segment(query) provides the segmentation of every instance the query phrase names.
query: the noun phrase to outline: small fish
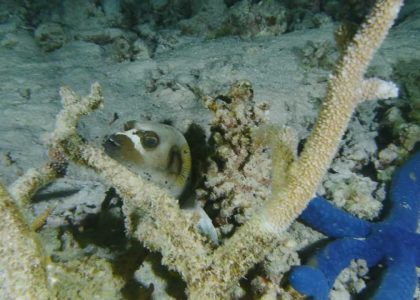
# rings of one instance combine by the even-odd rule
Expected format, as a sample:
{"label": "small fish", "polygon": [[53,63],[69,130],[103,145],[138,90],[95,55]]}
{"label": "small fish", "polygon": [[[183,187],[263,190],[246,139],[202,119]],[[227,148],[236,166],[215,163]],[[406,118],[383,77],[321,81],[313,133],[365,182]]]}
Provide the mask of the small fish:
{"label": "small fish", "polygon": [[154,183],[166,189],[173,197],[178,198],[182,193],[188,182],[191,171],[191,156],[188,144],[181,132],[171,126],[158,123],[141,123],[134,121],[130,121],[124,124],[124,131],[115,133],[108,138],[104,145],[106,153],[111,157],[128,168],[133,172]]}
{"label": "small fish", "polygon": [[[189,146],[183,134],[173,127],[165,124],[155,123],[142,123],[135,121],[130,121],[124,124],[124,131],[118,132],[110,136],[104,143],[105,152],[112,158],[116,160],[133,172],[147,180],[167,190],[169,194],[178,199],[182,196],[191,179],[191,155]],[[204,210],[197,202],[194,195],[190,195],[183,201],[182,208],[198,215],[199,219],[197,225],[200,232],[211,240],[213,244],[218,244],[218,240],[217,233],[210,219]]]}

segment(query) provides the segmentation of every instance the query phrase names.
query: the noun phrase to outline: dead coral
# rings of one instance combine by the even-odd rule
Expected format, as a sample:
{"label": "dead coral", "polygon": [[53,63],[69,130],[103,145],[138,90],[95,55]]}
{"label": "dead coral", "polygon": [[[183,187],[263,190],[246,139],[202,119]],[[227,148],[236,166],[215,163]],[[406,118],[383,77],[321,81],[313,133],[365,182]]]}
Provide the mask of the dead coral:
{"label": "dead coral", "polygon": [[333,199],[334,204],[338,207],[343,207],[351,213],[361,218],[370,220],[378,216],[382,208],[382,203],[377,198],[376,192],[378,189],[378,184],[369,178],[350,172],[345,173],[338,176],[330,176],[328,181],[323,184],[328,191],[327,195],[329,199]]}
{"label": "dead coral", "polygon": [[228,35],[238,35],[244,37],[249,37],[273,35],[278,35],[284,33],[287,28],[286,8],[277,2],[275,1],[266,1],[255,3],[249,0],[245,0],[236,3],[236,4],[229,8],[225,16],[225,19],[221,26],[212,33],[217,37]]}
{"label": "dead coral", "polygon": [[308,41],[303,48],[299,50],[302,63],[305,67],[314,68],[322,68],[326,70],[332,69],[336,60],[338,55],[333,45],[328,41],[322,41],[318,42]]}
{"label": "dead coral", "polygon": [[257,145],[253,140],[252,134],[259,126],[263,126],[266,122],[267,105],[263,103],[256,105],[253,99],[253,91],[249,81],[241,81],[232,86],[228,94],[214,99],[206,98],[206,104],[215,114],[211,127],[212,135],[209,142],[215,150],[209,162],[209,169],[206,175],[205,189],[197,192],[204,197],[210,196],[202,201],[212,201],[212,209],[220,210],[219,220],[223,225],[222,232],[227,233],[229,226],[229,218],[233,217],[236,223],[242,224],[249,218],[253,208],[268,198],[270,191],[271,173],[269,148],[265,145]]}
{"label": "dead coral", "polygon": [[[211,206],[211,209],[217,211],[216,222],[220,229],[222,234],[229,235],[235,226],[245,223],[255,211],[259,207],[269,198],[272,192],[277,193],[277,189],[285,183],[286,167],[295,159],[297,143],[292,130],[287,128],[278,128],[272,125],[268,125],[268,106],[266,102],[256,103],[253,99],[253,91],[250,81],[242,80],[232,85],[227,95],[220,96],[213,98],[209,97],[205,98],[207,107],[215,113],[211,125],[212,134],[209,142],[214,150],[208,162],[210,166],[205,174],[206,179],[203,188],[197,191],[201,201]],[[273,187],[272,182],[276,182]]]}
{"label": "dead coral", "polygon": [[375,166],[378,170],[378,177],[384,181],[389,181],[394,170],[393,163],[402,161],[407,158],[408,154],[418,147],[420,143],[420,88],[418,83],[420,79],[420,74],[419,69],[420,65],[420,61],[416,59],[408,62],[404,61],[397,62],[395,76],[402,84],[402,95],[398,102],[393,102],[391,107],[386,111],[382,120],[383,142],[387,146],[378,153],[378,157],[375,161]]}
{"label": "dead coral", "polygon": [[206,5],[203,5],[190,19],[180,20],[179,25],[182,32],[189,34],[201,34],[206,33],[210,37],[220,37],[230,35],[237,35],[243,37],[268,36],[283,34],[287,28],[287,23],[286,8],[276,1],[263,1],[256,3],[250,0],[238,1],[228,9],[222,1],[218,1],[212,1]]}
{"label": "dead coral", "polygon": [[42,23],[35,31],[35,39],[42,50],[48,52],[53,51],[62,47],[66,39],[65,34],[63,28],[59,24],[55,23]]}

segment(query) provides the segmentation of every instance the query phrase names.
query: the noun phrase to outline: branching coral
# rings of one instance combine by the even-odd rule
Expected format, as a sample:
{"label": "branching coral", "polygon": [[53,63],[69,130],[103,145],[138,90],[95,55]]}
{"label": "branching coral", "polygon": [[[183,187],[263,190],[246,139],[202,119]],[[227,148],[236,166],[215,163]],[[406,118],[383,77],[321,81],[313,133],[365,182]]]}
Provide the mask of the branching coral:
{"label": "branching coral", "polygon": [[357,218],[337,208],[321,197],[313,198],[300,217],[302,221],[317,230],[337,240],[330,243],[317,254],[310,266],[300,266],[293,269],[290,278],[293,287],[302,293],[320,300],[328,298],[329,291],[341,270],[348,266],[352,259],[365,259],[369,268],[383,261],[387,268],[381,284],[373,299],[412,299],[417,282],[416,267],[420,265],[420,236],[416,233],[417,223],[420,211],[420,153],[417,153],[395,173],[390,191],[391,209],[389,216],[381,222],[371,223]]}
{"label": "branching coral", "polygon": [[[160,188],[146,182],[110,158],[102,151],[86,143],[78,134],[76,128],[80,117],[90,112],[102,104],[103,98],[98,84],[92,85],[90,94],[86,97],[81,98],[68,88],[61,88],[61,95],[64,108],[58,115],[56,127],[49,140],[50,146],[71,161],[93,169],[109,185],[115,187],[124,200],[123,209],[126,219],[126,230],[151,250],[162,253],[162,263],[180,274],[187,284],[187,295],[193,299],[205,299],[228,298],[240,280],[252,266],[259,262],[280,243],[283,233],[305,208],[309,201],[313,196],[337,149],[355,106],[362,101],[394,96],[398,93],[394,84],[376,79],[363,79],[364,73],[375,51],[380,45],[392,24],[402,4],[402,0],[379,0],[373,10],[371,15],[358,33],[342,58],[335,73],[331,76],[326,97],[320,111],[318,119],[299,158],[283,169],[277,154],[282,153],[275,140],[272,144],[274,165],[273,170],[272,194],[229,239],[213,251],[196,229],[194,220],[179,208],[177,201]],[[16,236],[22,238],[27,232],[15,232]],[[2,243],[7,252],[10,258],[10,246]],[[287,170],[286,175],[280,175],[279,170]],[[285,186],[280,186],[278,181],[283,181]],[[35,280],[45,278],[44,274]],[[24,255],[22,248],[19,255]],[[33,280],[30,285],[37,284]],[[22,263],[30,264],[29,260]]]}
{"label": "branching coral", "polygon": [[0,234],[1,238],[0,247],[0,287],[3,299],[38,299],[36,298],[48,299],[48,286],[46,270],[46,259],[39,241],[24,220],[16,205],[4,187],[0,184],[0,211],[1,215],[0,222]]}
{"label": "branching coral", "polygon": [[[384,91],[388,91],[387,97],[397,96],[397,88],[392,84],[377,80],[373,81],[364,81],[363,76],[368,64],[391,26],[403,1],[377,1],[370,17],[349,46],[339,65],[338,69],[330,79],[326,98],[322,106],[318,119],[298,160],[292,164],[284,189],[267,202],[261,212],[256,214],[236,232],[234,236],[225,242],[224,246],[217,249],[214,254],[214,267],[220,262],[230,261],[228,265],[221,265],[221,270],[213,271],[220,276],[208,277],[205,289],[200,287],[195,296],[207,294],[217,282],[223,286],[228,285],[228,281],[237,281],[255,262],[260,260],[276,246],[280,233],[284,231],[302,211],[314,194],[319,183],[330,163],[335,153],[350,117],[356,105],[365,99],[373,99]],[[220,282],[221,273],[226,281]],[[377,86],[377,90],[370,89]],[[368,96],[367,90],[371,92]]]}
{"label": "branching coral", "polygon": [[31,221],[32,217],[29,211],[29,206],[31,199],[40,188],[46,185],[59,177],[63,176],[66,170],[66,161],[64,157],[62,157],[61,153],[52,148],[49,151],[51,160],[45,163],[39,170],[33,169],[27,170],[25,174],[16,180],[8,189],[11,196],[16,202],[24,216],[27,222]]}
{"label": "branching coral", "polygon": [[90,95],[81,99],[72,91],[67,88],[62,88],[61,92],[64,108],[57,118],[56,130],[52,133],[50,141],[54,148],[61,149],[73,161],[93,169],[110,185],[116,188],[124,200],[124,213],[126,217],[126,224],[127,230],[152,250],[159,251],[163,256],[163,263],[181,274],[187,282],[196,280],[198,267],[203,267],[206,262],[205,258],[209,250],[203,243],[203,237],[196,231],[194,221],[179,209],[177,201],[171,197],[163,190],[153,185],[148,183],[113,160],[102,151],[84,143],[77,133],[76,126],[81,115],[101,105],[103,100],[99,84],[93,84]]}

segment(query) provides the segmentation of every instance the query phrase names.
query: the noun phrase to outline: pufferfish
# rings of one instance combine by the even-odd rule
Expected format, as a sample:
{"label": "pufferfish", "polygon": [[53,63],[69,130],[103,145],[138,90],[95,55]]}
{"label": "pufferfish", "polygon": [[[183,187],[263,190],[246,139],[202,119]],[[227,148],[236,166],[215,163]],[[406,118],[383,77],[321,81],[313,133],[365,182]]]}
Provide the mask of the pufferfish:
{"label": "pufferfish", "polygon": [[[124,131],[113,134],[105,141],[104,145],[105,151],[109,156],[128,168],[132,172],[157,185],[163,188],[172,196],[179,199],[185,197],[184,193],[191,179],[191,155],[189,146],[183,134],[173,127],[165,124],[157,123],[142,123],[135,121],[129,121],[124,124]],[[183,199],[183,204],[181,208],[191,210],[198,214],[200,218],[197,225],[200,231],[210,239],[214,244],[218,244],[217,234],[211,220],[192,194],[187,196],[187,199]]]}
{"label": "pufferfish", "polygon": [[180,197],[190,179],[191,169],[191,156],[189,146],[182,133],[173,127],[168,125],[157,123],[141,123],[134,121],[130,121],[124,124],[124,131],[115,133],[108,138],[104,145],[106,153],[133,172],[161,187],[165,188],[169,194],[176,198]]}

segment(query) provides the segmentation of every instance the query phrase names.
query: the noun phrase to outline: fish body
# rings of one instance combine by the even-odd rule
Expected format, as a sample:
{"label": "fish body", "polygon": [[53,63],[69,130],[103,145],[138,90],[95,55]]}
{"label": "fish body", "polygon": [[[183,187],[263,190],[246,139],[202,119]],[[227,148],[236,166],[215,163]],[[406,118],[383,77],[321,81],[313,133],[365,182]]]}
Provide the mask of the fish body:
{"label": "fish body", "polygon": [[[111,135],[104,143],[105,152],[112,158],[116,160],[133,172],[147,180],[165,189],[175,198],[179,199],[187,187],[190,180],[191,168],[191,155],[189,146],[183,134],[173,127],[165,124],[155,123],[142,123],[134,121],[130,121],[124,124],[124,130]],[[213,244],[218,244],[218,236],[210,218],[204,210],[197,202],[194,194],[186,196],[188,197],[183,201],[182,208],[200,217],[197,226],[201,233],[208,237]]]}

